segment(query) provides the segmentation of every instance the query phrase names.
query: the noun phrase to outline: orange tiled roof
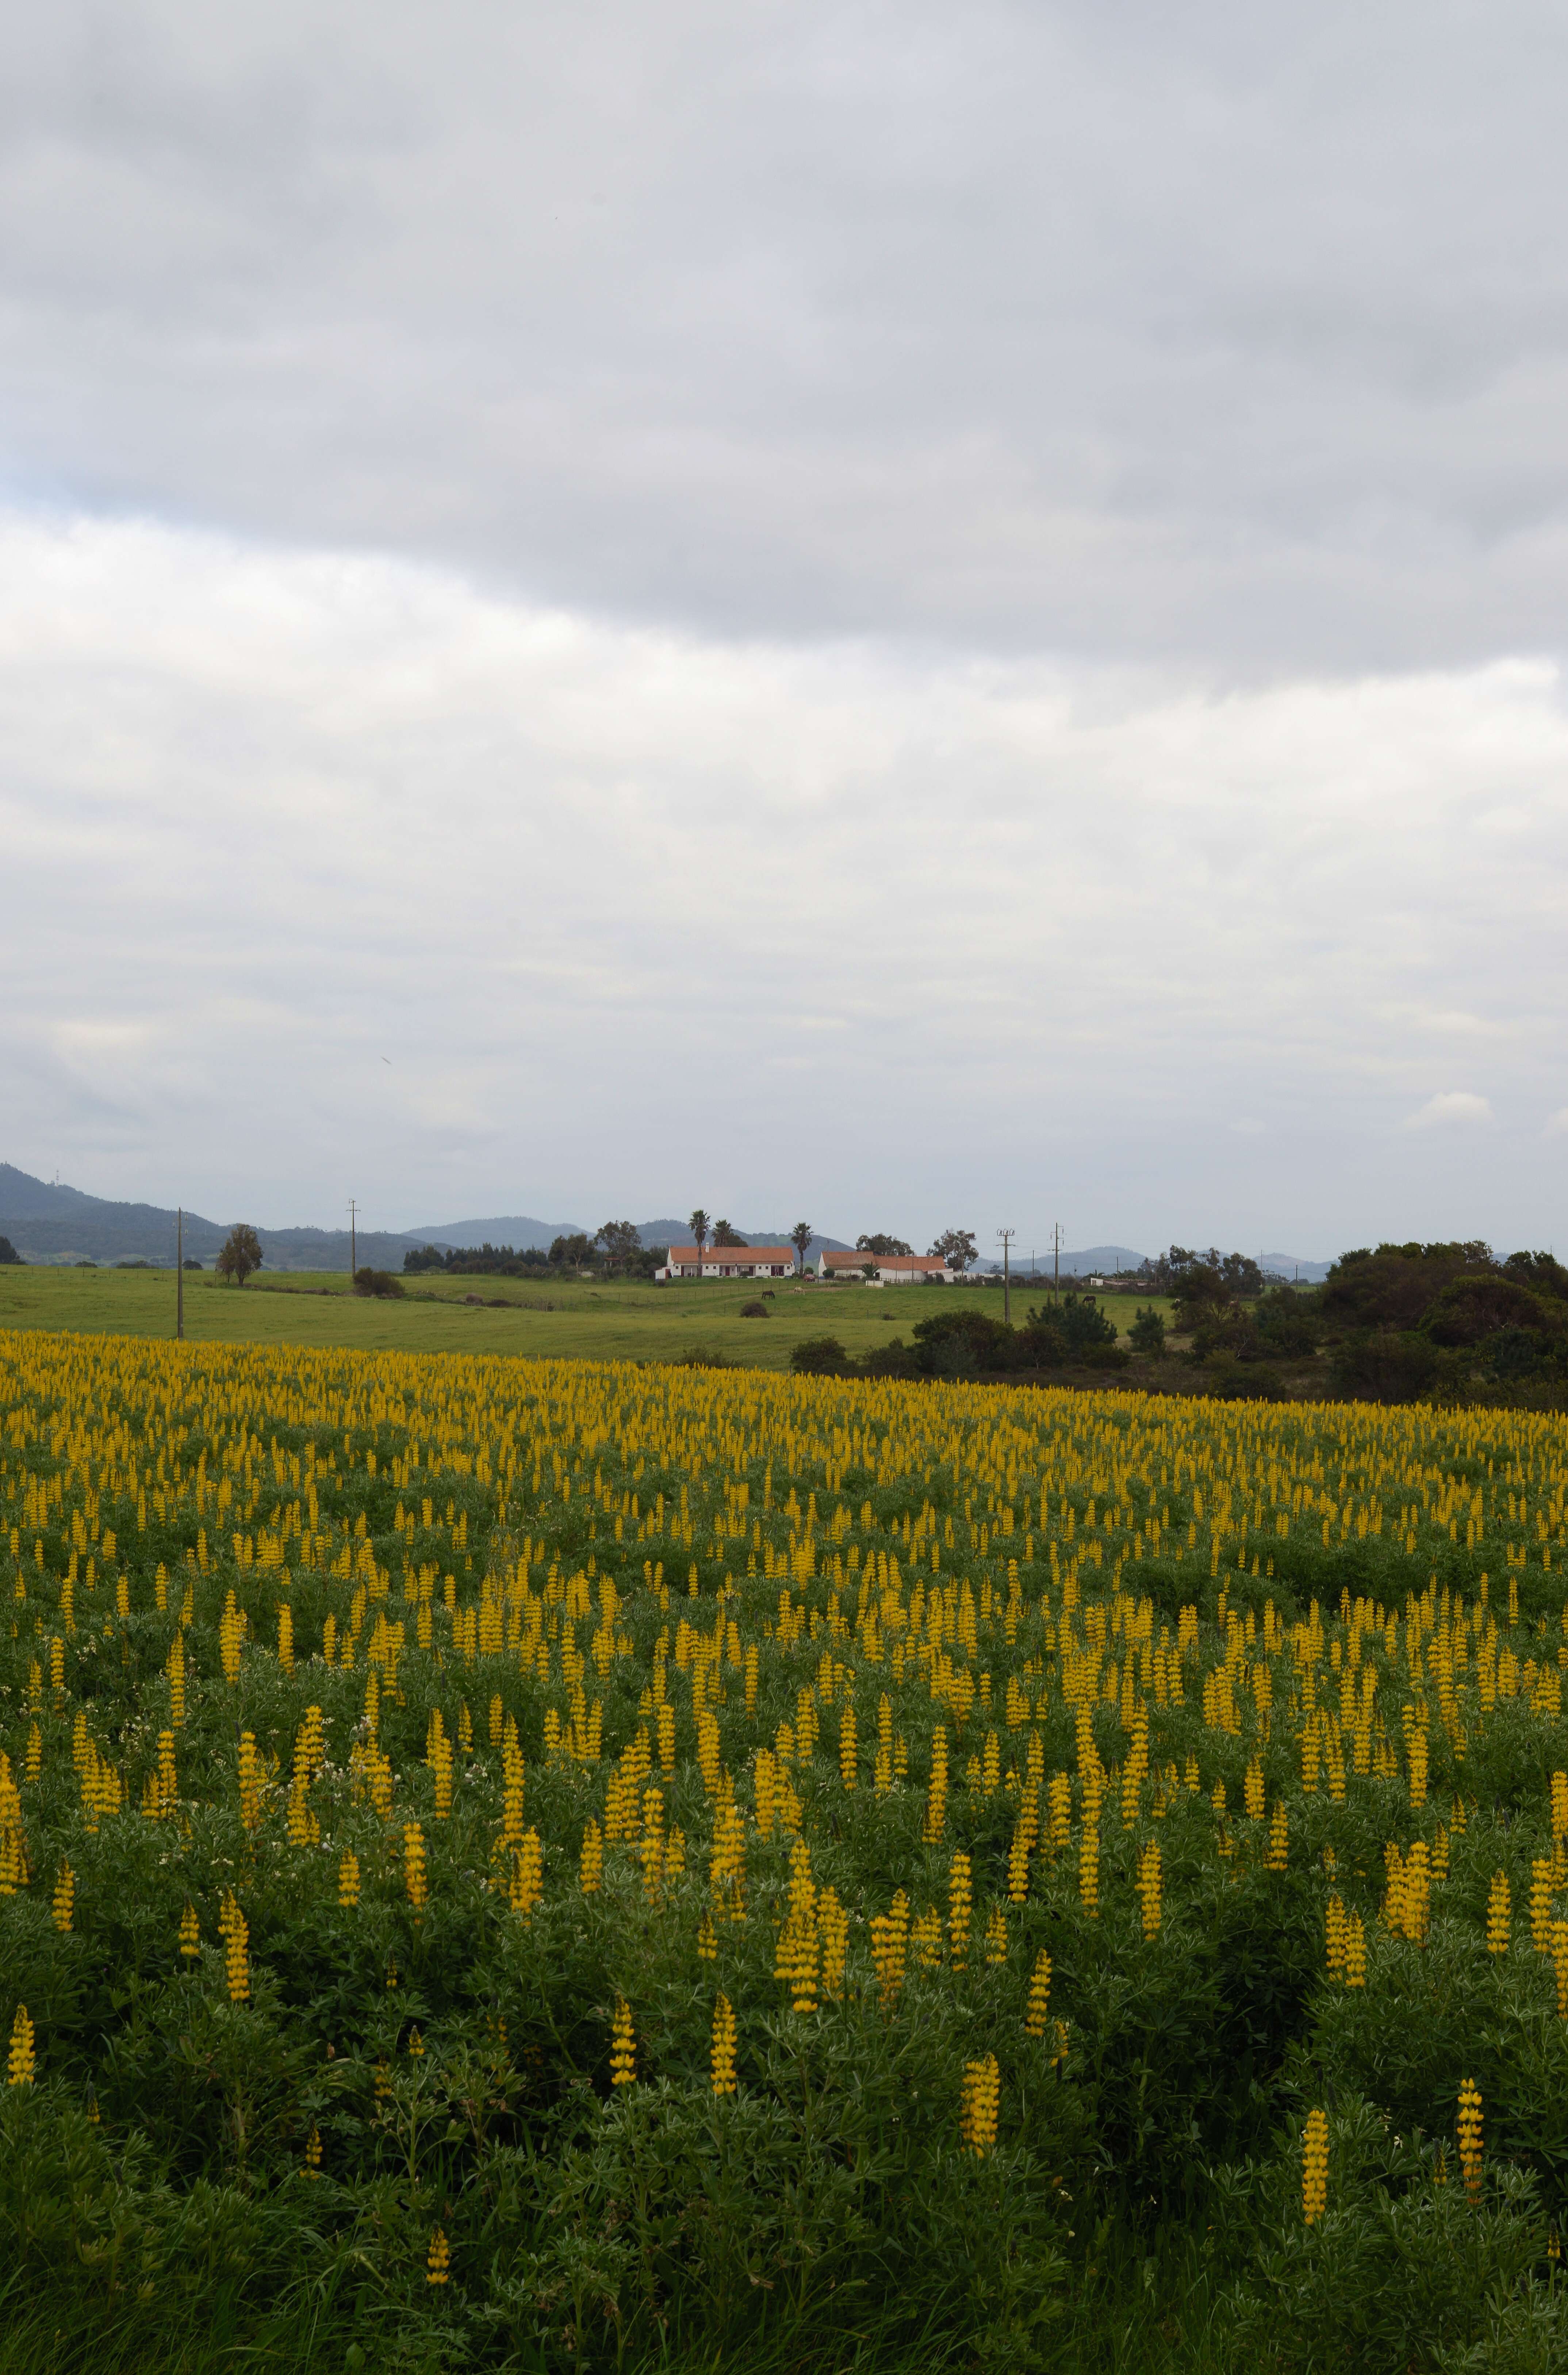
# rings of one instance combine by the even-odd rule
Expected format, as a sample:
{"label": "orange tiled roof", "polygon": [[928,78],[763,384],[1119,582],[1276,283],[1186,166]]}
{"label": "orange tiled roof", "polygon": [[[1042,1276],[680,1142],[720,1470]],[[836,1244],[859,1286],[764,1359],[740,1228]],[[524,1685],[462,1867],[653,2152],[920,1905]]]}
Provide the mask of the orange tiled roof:
{"label": "orange tiled roof", "polygon": [[947,1266],[940,1256],[876,1255],[863,1250],[844,1253],[829,1252],[825,1257],[828,1270],[862,1270],[868,1261],[879,1268],[928,1271],[942,1270]]}

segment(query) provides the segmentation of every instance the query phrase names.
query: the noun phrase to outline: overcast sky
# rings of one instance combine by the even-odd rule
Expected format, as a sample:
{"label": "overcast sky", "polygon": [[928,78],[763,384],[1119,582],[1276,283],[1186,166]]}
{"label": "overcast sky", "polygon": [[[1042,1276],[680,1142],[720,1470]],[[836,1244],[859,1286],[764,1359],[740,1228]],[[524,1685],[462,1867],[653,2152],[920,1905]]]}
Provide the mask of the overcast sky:
{"label": "overcast sky", "polygon": [[57,6],[10,23],[0,106],[0,986],[5,1159],[88,1189],[272,1223],[335,1221],[352,1194],[373,1226],[516,1211],[586,1222],[689,1210],[926,1239],[948,1223],[1151,1248],[1174,1237],[1322,1255],[1390,1233],[1554,1243],[1568,1133],[1563,1026],[1568,738],[1562,673],[1568,555],[1568,18],[1541,5],[1323,6],[690,5]]}

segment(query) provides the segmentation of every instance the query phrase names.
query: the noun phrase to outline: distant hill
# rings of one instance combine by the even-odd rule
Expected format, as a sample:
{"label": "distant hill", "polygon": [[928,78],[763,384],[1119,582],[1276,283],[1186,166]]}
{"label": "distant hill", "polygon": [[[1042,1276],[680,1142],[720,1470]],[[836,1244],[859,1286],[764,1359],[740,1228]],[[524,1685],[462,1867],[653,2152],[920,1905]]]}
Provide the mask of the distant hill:
{"label": "distant hill", "polygon": [[[15,1219],[67,1217],[86,1207],[101,1210],[100,1200],[88,1196],[69,1186],[44,1182],[8,1164],[0,1163],[0,1211]],[[149,1213],[158,1208],[139,1205],[120,1205],[114,1210]]]}
{"label": "distant hill", "polygon": [[[25,1263],[56,1264],[86,1259],[106,1264],[127,1259],[173,1266],[176,1217],[173,1208],[103,1199],[67,1186],[41,1180],[7,1164],[0,1164],[0,1235],[8,1236]],[[429,1244],[471,1249],[486,1244],[547,1250],[557,1236],[579,1234],[585,1224],[568,1220],[548,1222],[525,1215],[499,1215],[397,1232],[358,1231],[353,1248],[360,1264],[400,1270],[405,1253]],[[351,1239],[347,1229],[257,1228],[267,1270],[348,1270]],[[211,1264],[232,1226],[187,1211],[183,1221],[185,1256]],[[685,1221],[655,1220],[639,1225],[644,1247],[688,1241],[690,1233]],[[748,1234],[748,1244],[787,1242],[787,1233],[761,1231]],[[843,1249],[842,1240],[814,1237],[809,1253]]]}
{"label": "distant hill", "polygon": [[[1145,1257],[1130,1248],[1114,1246],[1102,1246],[1070,1251],[1064,1249],[1060,1256],[1060,1276],[1079,1278],[1136,1269]],[[1015,1239],[1011,1258],[1013,1276],[1047,1278],[1053,1274],[1053,1256],[1048,1248],[1036,1247],[1020,1251]],[[977,1267],[1000,1271],[1001,1262],[987,1256]]]}
{"label": "distant hill", "polygon": [[[267,1266],[276,1270],[318,1270],[346,1271],[349,1269],[351,1239],[347,1230],[324,1230],[303,1227],[258,1230]],[[360,1228],[352,1241],[353,1256],[360,1265],[400,1270],[405,1253],[426,1241],[404,1234],[368,1231]]]}
{"label": "distant hill", "polygon": [[[667,1247],[672,1244],[688,1244],[691,1241],[689,1221],[666,1218],[637,1224],[641,1240],[644,1247]],[[748,1243],[772,1241],[753,1235],[748,1237]]]}
{"label": "distant hill", "polygon": [[[87,1258],[103,1261],[136,1258],[172,1265],[175,1258],[175,1212],[147,1204],[100,1199],[66,1186],[43,1182],[7,1164],[0,1165],[0,1233],[8,1236],[24,1261],[43,1263]],[[185,1215],[186,1254],[210,1261],[222,1244],[228,1230],[195,1214]]]}
{"label": "distant hill", "polygon": [[[1092,1275],[1110,1275],[1136,1270],[1146,1257],[1131,1248],[1117,1246],[1102,1246],[1063,1252],[1060,1258],[1061,1276],[1081,1278]],[[1257,1257],[1262,1270],[1307,1283],[1320,1283],[1326,1276],[1331,1264],[1282,1253],[1266,1253]],[[1050,1275],[1053,1262],[1050,1253],[1033,1249],[1035,1271],[1031,1273],[1029,1251],[1020,1255],[1015,1240],[1012,1259],[1014,1276]],[[1000,1263],[987,1257],[980,1268],[1000,1270]]]}
{"label": "distant hill", "polygon": [[[1075,1276],[1107,1275],[1137,1268],[1145,1258],[1142,1254],[1125,1247],[1111,1245],[1093,1247],[1070,1252],[1064,1251],[1061,1259],[1062,1273]],[[1035,1269],[1043,1271],[1052,1267],[1051,1258],[1034,1248]],[[1018,1265],[1018,1253],[1015,1242],[1014,1261]]]}
{"label": "distant hill", "polygon": [[510,1246],[517,1252],[533,1247],[547,1250],[557,1236],[582,1233],[582,1223],[572,1221],[545,1222],[527,1216],[513,1215],[460,1221],[413,1231],[407,1242],[422,1246],[427,1243],[474,1250],[488,1243],[494,1247]]}
{"label": "distant hill", "polygon": [[[43,1182],[9,1164],[0,1164],[0,1234],[8,1236],[24,1261],[50,1265],[88,1259],[107,1264],[124,1259],[172,1267],[176,1254],[176,1212],[171,1208],[100,1199],[66,1186]],[[301,1227],[258,1230],[266,1269],[347,1270],[350,1247],[349,1232]],[[388,1232],[359,1232],[354,1248],[361,1264],[399,1269],[406,1250],[423,1240]],[[187,1211],[183,1220],[185,1257],[212,1263],[231,1226]]]}
{"label": "distant hill", "polygon": [[[62,1183],[44,1182],[8,1164],[0,1164],[0,1230],[27,1263],[137,1260],[172,1266],[175,1251],[174,1209],[100,1199]],[[547,1249],[557,1236],[579,1234],[584,1223],[503,1215],[433,1225],[408,1233],[359,1231],[354,1247],[360,1263],[398,1270],[405,1253],[425,1244],[474,1249],[486,1243]],[[258,1229],[267,1269],[347,1270],[351,1248],[348,1231],[301,1227]],[[1125,1246],[1097,1246],[1062,1253],[1061,1274],[1071,1279],[1136,1268],[1144,1257]],[[231,1226],[187,1211],[183,1223],[185,1255],[210,1264]],[[1325,1278],[1330,1264],[1274,1252],[1259,1257],[1264,1269],[1315,1283]],[[690,1242],[688,1221],[667,1217],[637,1224],[644,1247]],[[788,1226],[740,1233],[749,1245],[788,1243]],[[814,1261],[822,1251],[850,1251],[848,1243],[819,1233],[811,1239],[808,1258]],[[1014,1245],[1014,1275],[1029,1278],[1031,1256]],[[1034,1277],[1050,1275],[1050,1254],[1034,1247]],[[986,1255],[981,1269],[1000,1268]]]}
{"label": "distant hill", "polygon": [[[823,1251],[853,1251],[852,1242],[838,1240],[821,1234],[814,1234],[809,1242],[806,1258],[808,1262],[815,1262]],[[747,1234],[747,1243],[753,1245],[788,1244],[790,1240],[788,1226],[781,1229]]]}

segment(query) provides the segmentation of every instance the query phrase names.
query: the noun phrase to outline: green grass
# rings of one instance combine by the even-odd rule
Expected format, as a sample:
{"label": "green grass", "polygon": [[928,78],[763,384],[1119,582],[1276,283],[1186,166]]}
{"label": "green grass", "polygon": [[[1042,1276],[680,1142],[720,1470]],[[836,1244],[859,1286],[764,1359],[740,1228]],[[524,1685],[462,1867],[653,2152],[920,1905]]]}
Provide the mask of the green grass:
{"label": "green grass", "polygon": [[[832,1333],[854,1356],[901,1335],[907,1342],[916,1323],[968,1290],[880,1289],[778,1282],[767,1319],[741,1318],[741,1307],[760,1294],[753,1286],[462,1277],[412,1280],[405,1298],[382,1302],[354,1294],[346,1274],[294,1272],[253,1278],[242,1290],[221,1284],[209,1273],[186,1275],[185,1330],[192,1342],[236,1342],[625,1361],[671,1361],[701,1347],[745,1365],[785,1371],[797,1341]],[[172,1272],[39,1267],[0,1268],[0,1328],[58,1329],[153,1338],[173,1336],[176,1280]],[[1011,1306],[1016,1322],[1043,1292],[1032,1284],[1015,1288]],[[1119,1296],[1107,1306],[1124,1329],[1138,1306]],[[1001,1292],[979,1289],[983,1309],[1001,1316]]]}

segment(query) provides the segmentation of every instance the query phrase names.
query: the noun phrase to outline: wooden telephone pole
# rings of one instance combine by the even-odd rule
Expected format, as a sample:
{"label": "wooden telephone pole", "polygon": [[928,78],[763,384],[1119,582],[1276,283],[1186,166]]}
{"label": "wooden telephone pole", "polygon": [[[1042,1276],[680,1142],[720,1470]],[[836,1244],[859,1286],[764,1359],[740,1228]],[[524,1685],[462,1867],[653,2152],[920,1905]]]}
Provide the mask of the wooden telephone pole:
{"label": "wooden telephone pole", "polygon": [[1059,1301],[1059,1265],[1062,1231],[1060,1223],[1053,1223],[1054,1280],[1053,1288],[1053,1302]]}
{"label": "wooden telephone pole", "polygon": [[350,1219],[350,1278],[351,1283],[357,1270],[357,1205],[356,1200],[350,1198],[348,1208]]}
{"label": "wooden telephone pole", "polygon": [[183,1208],[177,1208],[177,1258],[176,1341],[184,1341],[183,1314]]}
{"label": "wooden telephone pole", "polygon": [[1010,1244],[1017,1232],[1011,1227],[998,1230],[997,1236],[1003,1247],[1004,1259],[1004,1319],[1010,1324]]}

